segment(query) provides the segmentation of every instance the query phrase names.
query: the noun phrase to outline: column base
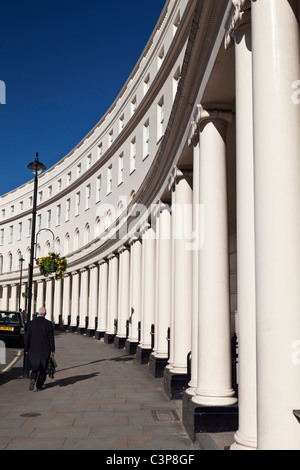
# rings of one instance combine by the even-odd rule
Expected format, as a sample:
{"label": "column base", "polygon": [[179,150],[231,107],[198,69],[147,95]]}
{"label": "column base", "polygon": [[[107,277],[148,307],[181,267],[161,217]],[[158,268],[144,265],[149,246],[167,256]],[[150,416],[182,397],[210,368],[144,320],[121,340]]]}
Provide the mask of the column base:
{"label": "column base", "polygon": [[114,346],[118,349],[123,349],[125,347],[126,337],[120,337],[116,335],[114,339]]}
{"label": "column base", "polygon": [[95,336],[95,330],[93,329],[87,329],[86,332],[86,336],[91,338]]}
{"label": "column base", "polygon": [[170,399],[181,399],[183,396],[183,392],[187,389],[190,378],[187,373],[175,373],[169,369],[165,369],[163,374],[164,380],[164,390],[167,395]]}
{"label": "column base", "polygon": [[149,359],[152,352],[152,349],[149,349],[143,348],[140,346],[138,346],[136,352],[136,359],[138,363],[143,364],[147,364],[149,363]]}
{"label": "column base", "polygon": [[139,343],[138,342],[130,341],[127,339],[125,342],[125,350],[128,355],[134,355],[136,354],[136,350]]}
{"label": "column base", "polygon": [[105,333],[104,336],[104,341],[106,344],[110,344],[114,343],[115,334]]}
{"label": "column base", "polygon": [[160,378],[164,376],[164,372],[165,368],[168,364],[168,360],[167,356],[166,358],[157,357],[153,354],[151,354],[149,360],[149,373],[155,378]]}
{"label": "column base", "polygon": [[105,332],[103,331],[104,332],[98,331],[96,331],[95,334],[95,338],[96,340],[100,340],[100,339],[104,338]]}
{"label": "column base", "polygon": [[183,393],[183,413],[182,417],[184,426],[192,441],[196,441],[196,435],[200,433],[210,433],[233,432],[237,431],[238,427],[238,405],[220,406],[212,406],[198,405],[192,401],[192,396],[186,393]]}
{"label": "column base", "polygon": [[77,329],[78,334],[83,335],[86,333],[86,328],[84,327],[80,327],[80,325]]}

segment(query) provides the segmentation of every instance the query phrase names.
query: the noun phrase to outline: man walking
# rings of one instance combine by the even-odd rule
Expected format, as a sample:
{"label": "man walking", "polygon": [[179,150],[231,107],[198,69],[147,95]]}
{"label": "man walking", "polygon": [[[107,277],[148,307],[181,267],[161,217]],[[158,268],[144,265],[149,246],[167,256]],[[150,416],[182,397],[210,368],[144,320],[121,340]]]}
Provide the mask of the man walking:
{"label": "man walking", "polygon": [[28,324],[25,347],[25,354],[27,355],[28,367],[31,372],[29,388],[32,392],[36,383],[37,390],[41,390],[45,382],[48,364],[51,355],[54,355],[55,351],[55,345],[53,328],[52,323],[45,318],[46,314],[46,310],[43,306],[39,311],[36,318]]}

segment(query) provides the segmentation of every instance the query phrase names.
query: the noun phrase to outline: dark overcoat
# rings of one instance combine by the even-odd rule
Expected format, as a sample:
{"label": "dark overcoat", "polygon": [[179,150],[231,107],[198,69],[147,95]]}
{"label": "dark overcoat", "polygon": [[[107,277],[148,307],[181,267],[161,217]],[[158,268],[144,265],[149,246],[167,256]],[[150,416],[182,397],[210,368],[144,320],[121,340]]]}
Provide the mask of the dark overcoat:
{"label": "dark overcoat", "polygon": [[25,349],[25,353],[27,353],[27,364],[28,370],[46,369],[51,352],[55,352],[55,346],[53,326],[51,322],[41,316],[33,320],[28,324],[26,336]]}

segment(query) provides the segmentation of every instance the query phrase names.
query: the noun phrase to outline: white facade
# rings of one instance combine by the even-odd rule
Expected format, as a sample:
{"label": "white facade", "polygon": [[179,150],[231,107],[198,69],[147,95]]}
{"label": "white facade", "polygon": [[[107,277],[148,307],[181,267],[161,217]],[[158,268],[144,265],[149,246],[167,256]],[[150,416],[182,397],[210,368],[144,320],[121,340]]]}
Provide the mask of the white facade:
{"label": "white facade", "polygon": [[[164,374],[170,399],[184,389],[184,415],[206,409],[238,410],[238,424],[232,448],[247,450],[300,449],[300,425],[293,412],[300,409],[300,170],[299,159],[300,137],[300,77],[299,0],[227,0],[212,2],[208,0],[168,0],[149,42],[131,75],[108,112],[73,151],[39,177],[36,258],[54,250],[67,258],[68,267],[64,280],[44,279],[35,267],[33,312],[44,304],[53,323],[123,346],[149,364],[150,371]],[[25,292],[30,251],[33,186],[33,181],[0,198],[0,290],[1,309],[18,309],[20,273],[19,266],[20,253],[25,259],[21,291]],[[234,332],[238,338],[238,400],[233,375],[231,343]],[[187,357],[191,351],[191,369],[188,375]],[[21,296],[21,309],[26,301]]]}

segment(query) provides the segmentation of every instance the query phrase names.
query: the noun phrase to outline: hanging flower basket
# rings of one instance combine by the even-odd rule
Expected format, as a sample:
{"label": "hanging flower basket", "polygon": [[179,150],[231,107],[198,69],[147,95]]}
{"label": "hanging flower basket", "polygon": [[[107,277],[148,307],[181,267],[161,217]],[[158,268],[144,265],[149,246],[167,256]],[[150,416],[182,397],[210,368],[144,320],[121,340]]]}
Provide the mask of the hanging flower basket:
{"label": "hanging flower basket", "polygon": [[60,256],[52,252],[46,257],[42,257],[37,260],[37,264],[40,270],[40,272],[43,276],[47,277],[52,274],[56,274],[56,279],[60,279],[63,278],[65,272],[67,267],[67,262],[65,258],[60,258]]}

